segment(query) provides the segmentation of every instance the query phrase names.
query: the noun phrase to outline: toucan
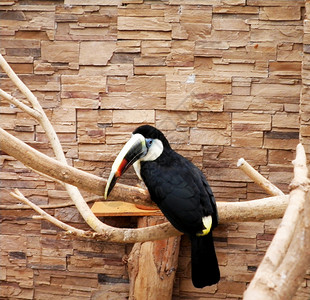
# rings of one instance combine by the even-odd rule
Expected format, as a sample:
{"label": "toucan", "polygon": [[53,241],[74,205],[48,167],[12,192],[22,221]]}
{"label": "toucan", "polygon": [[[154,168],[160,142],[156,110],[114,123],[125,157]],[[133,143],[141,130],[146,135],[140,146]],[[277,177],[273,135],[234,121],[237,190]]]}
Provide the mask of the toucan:
{"label": "toucan", "polygon": [[172,149],[168,141],[162,132],[154,127],[149,125],[143,125],[134,130],[131,137],[121,150],[114,162],[107,183],[105,190],[105,197],[106,199],[119,178],[132,164],[138,177],[143,180],[150,194],[152,201],[154,201],[166,217],[176,229],[188,235],[191,241],[191,270],[193,285],[197,288],[201,288],[215,284],[220,280],[220,273],[212,235],[212,231],[218,224],[218,214],[214,195],[204,175],[195,165]]}

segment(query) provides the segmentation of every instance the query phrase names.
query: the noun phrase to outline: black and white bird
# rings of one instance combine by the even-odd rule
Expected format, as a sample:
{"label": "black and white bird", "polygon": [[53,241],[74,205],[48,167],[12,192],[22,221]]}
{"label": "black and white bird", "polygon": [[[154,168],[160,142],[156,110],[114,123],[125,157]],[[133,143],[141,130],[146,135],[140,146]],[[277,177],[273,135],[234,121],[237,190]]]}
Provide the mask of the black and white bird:
{"label": "black and white bird", "polygon": [[192,280],[194,287],[201,288],[215,284],[220,280],[220,273],[212,235],[212,231],[218,224],[218,217],[215,199],[212,191],[203,173],[194,165],[188,160],[173,150],[168,141],[161,131],[149,125],[144,125],[139,127],[133,132],[132,136],[122,149],[113,164],[111,172],[105,190],[105,198],[107,198],[119,177],[132,165],[139,178],[143,180],[149,191],[151,198],[157,205],[166,217],[176,229],[188,235],[191,241],[191,260]]}

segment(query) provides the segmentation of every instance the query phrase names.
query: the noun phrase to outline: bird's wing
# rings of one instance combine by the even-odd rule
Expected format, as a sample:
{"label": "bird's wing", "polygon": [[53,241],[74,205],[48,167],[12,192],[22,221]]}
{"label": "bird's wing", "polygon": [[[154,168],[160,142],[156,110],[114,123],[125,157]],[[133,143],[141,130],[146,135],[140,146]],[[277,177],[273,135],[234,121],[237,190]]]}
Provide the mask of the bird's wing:
{"label": "bird's wing", "polygon": [[204,215],[208,215],[213,214],[213,209],[212,200],[209,193],[206,189],[201,177],[201,171],[186,159],[178,155],[173,161],[173,163],[159,165],[156,161],[147,163],[147,167],[143,167],[142,177],[149,191],[153,201],[157,204],[169,221],[180,231],[191,234],[195,234],[203,229],[202,219]]}
{"label": "bird's wing", "polygon": [[218,224],[218,215],[216,201],[214,195],[208,182],[204,174],[197,168],[200,173],[201,180],[203,184],[204,188],[208,196],[206,197],[202,197],[202,201],[204,202],[207,201],[207,203],[204,203],[203,206],[207,206],[208,207],[211,203],[212,209],[212,218],[213,224],[212,226],[213,228],[217,226]]}

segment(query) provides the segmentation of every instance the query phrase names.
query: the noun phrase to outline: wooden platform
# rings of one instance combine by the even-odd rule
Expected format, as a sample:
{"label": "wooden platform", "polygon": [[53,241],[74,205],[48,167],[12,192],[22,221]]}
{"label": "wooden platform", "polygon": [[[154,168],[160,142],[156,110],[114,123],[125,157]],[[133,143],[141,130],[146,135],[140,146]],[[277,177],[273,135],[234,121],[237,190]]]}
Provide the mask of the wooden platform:
{"label": "wooden platform", "polygon": [[143,209],[131,203],[119,201],[101,201],[99,202],[95,202],[91,209],[95,215],[99,217],[102,216],[161,216],[163,215],[159,209],[155,209],[150,207],[143,207]]}

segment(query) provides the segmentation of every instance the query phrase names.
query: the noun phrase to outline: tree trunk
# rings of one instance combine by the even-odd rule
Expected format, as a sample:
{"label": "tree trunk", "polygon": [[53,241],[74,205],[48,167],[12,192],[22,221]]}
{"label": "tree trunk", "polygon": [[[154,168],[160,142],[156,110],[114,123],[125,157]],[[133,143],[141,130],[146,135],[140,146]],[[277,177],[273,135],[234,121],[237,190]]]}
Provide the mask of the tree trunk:
{"label": "tree trunk", "polygon": [[[130,282],[129,300],[148,300],[171,299],[172,295],[174,279],[178,263],[180,236],[152,242],[136,243],[131,251],[128,262],[128,270]],[[151,226],[153,225],[160,224],[166,221],[164,217],[144,217],[139,219],[138,226],[141,227]]]}

